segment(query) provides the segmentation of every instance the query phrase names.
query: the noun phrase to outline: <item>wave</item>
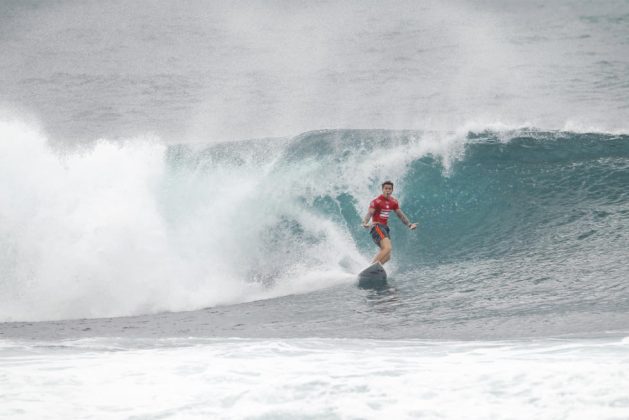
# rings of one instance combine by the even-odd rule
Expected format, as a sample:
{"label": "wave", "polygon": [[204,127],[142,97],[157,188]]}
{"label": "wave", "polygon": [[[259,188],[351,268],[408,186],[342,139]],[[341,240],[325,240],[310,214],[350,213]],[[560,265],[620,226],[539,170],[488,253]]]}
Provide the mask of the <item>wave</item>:
{"label": "wave", "polygon": [[165,145],[151,138],[137,138],[122,142],[100,141],[88,150],[68,152],[52,151],[43,134],[22,123],[1,122],[0,133],[0,209],[0,320],[39,320],[118,316],[165,311],[179,311],[303,292],[354,281],[353,272],[367,262],[375,250],[367,234],[358,224],[383,179],[393,179],[405,213],[421,223],[419,232],[410,232],[392,220],[395,254],[390,270],[410,285],[414,272],[431,273],[431,284],[453,281],[452,273],[465,271],[471,277],[455,280],[476,284],[488,272],[498,272],[514,281],[547,277],[584,279],[606,273],[605,291],[627,274],[624,264],[629,214],[629,136],[623,134],[552,132],[532,129],[468,131],[455,133],[381,130],[331,130],[310,132],[291,138],[252,140],[203,146]]}

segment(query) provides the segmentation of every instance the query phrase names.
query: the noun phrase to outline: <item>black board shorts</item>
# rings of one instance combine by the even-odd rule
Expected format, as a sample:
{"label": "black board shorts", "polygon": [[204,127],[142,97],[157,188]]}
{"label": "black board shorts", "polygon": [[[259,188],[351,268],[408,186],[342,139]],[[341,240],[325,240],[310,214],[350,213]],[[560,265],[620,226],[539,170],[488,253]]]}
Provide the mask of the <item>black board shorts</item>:
{"label": "black board shorts", "polygon": [[388,226],[383,224],[377,223],[378,224],[374,224],[370,231],[373,241],[379,246],[382,239],[386,238],[390,238],[389,230]]}

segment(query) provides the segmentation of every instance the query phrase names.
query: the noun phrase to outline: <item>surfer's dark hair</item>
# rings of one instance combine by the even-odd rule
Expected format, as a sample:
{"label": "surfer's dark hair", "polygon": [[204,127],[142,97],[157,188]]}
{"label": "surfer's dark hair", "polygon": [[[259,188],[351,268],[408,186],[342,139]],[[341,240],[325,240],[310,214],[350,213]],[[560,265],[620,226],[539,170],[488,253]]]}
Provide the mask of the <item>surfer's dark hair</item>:
{"label": "surfer's dark hair", "polygon": [[388,180],[384,182],[383,182],[381,186],[381,188],[384,188],[385,185],[390,185],[393,189],[394,185],[393,182],[389,180]]}

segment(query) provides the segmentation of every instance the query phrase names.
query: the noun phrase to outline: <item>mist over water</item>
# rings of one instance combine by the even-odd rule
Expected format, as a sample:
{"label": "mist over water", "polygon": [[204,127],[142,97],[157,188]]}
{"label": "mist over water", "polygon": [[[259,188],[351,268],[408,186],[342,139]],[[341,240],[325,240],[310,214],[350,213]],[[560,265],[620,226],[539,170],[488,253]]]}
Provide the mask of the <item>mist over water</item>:
{"label": "mist over water", "polygon": [[543,129],[626,131],[628,86],[627,3],[619,0],[592,3],[588,1],[554,2],[475,1],[441,2],[232,2],[228,4],[189,1],[175,5],[166,1],[115,2],[3,2],[0,35],[0,99],[5,107],[32,115],[41,122],[54,141],[70,143],[93,141],[101,137],[127,138],[151,132],[172,143],[220,141],[271,136],[291,136],[314,129],[361,128],[454,130],[470,122],[536,126]]}

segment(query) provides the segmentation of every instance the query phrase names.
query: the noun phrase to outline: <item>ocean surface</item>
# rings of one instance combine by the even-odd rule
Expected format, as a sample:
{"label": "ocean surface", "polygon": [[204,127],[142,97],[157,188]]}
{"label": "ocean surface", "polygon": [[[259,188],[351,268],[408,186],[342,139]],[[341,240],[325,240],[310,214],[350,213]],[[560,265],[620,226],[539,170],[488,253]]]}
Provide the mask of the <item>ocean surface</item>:
{"label": "ocean surface", "polygon": [[[591,1],[313,2],[21,1],[5,0],[0,5],[0,418],[238,418],[613,419],[629,418],[629,71],[629,1]],[[390,223],[394,251],[386,287],[358,288],[356,276],[378,250],[359,222],[386,179],[395,182],[394,195],[419,230],[409,232],[395,217]]]}

